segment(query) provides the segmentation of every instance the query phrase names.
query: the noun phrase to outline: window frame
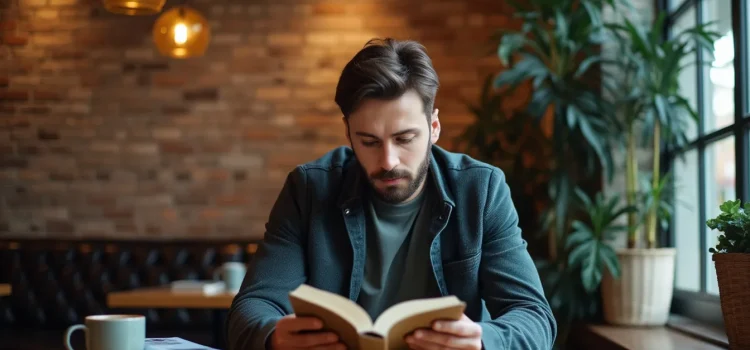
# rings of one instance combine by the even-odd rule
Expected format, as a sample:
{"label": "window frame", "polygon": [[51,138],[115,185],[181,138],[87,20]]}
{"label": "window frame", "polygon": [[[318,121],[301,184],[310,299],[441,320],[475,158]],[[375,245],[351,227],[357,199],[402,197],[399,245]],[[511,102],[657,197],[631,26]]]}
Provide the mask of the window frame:
{"label": "window frame", "polygon": [[[672,151],[662,150],[662,169],[669,170],[675,157],[688,151],[696,150],[698,155],[699,217],[700,223],[705,223],[707,219],[706,196],[706,149],[717,141],[734,136],[735,146],[736,196],[744,202],[750,200],[750,110],[747,86],[750,79],[748,50],[750,35],[748,5],[745,0],[731,0],[731,18],[735,52],[733,65],[735,77],[734,92],[735,107],[733,124],[704,134],[704,107],[705,103],[704,88],[706,80],[703,67],[703,54],[696,52],[696,65],[691,66],[697,76],[697,110],[700,116],[697,138],[681,149]],[[671,309],[673,313],[707,324],[723,327],[723,316],[721,310],[719,296],[709,294],[706,289],[708,276],[707,269],[708,247],[706,243],[707,225],[699,225],[700,267],[700,292],[681,290],[674,288]],[[703,6],[706,0],[656,0],[657,13],[662,12],[668,13],[661,33],[665,38],[669,37],[672,25],[694,5],[697,24],[704,23]],[[671,226],[669,233],[662,236],[662,246],[674,247],[674,232]],[[668,12],[670,1],[683,1],[674,11]]]}

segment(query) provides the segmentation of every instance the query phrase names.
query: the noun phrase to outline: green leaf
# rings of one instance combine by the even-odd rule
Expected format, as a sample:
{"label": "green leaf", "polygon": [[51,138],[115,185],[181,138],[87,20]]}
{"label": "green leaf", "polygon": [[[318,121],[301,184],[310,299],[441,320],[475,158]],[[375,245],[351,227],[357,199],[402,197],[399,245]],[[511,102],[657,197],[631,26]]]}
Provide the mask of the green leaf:
{"label": "green leaf", "polygon": [[580,129],[586,140],[595,151],[602,165],[602,169],[606,178],[611,181],[612,175],[612,171],[614,166],[612,158],[607,151],[603,142],[605,139],[604,135],[599,135],[592,129],[586,116],[582,116],[578,118]]}
{"label": "green leaf", "polygon": [[619,278],[621,273],[619,261],[616,252],[609,246],[605,244],[601,244],[599,252],[600,258],[606,265],[611,275],[615,278]]}
{"label": "green leaf", "polygon": [[523,34],[515,33],[510,33],[512,34],[507,34],[502,37],[498,49],[498,55],[503,65],[508,66],[510,61],[510,56],[520,48],[524,45],[525,40],[526,40]]}
{"label": "green leaf", "polygon": [[555,27],[556,25],[555,33],[558,38],[568,38],[568,23],[565,17],[565,15],[562,11],[562,9],[555,10]]}
{"label": "green leaf", "polygon": [[669,120],[669,109],[665,98],[661,95],[656,95],[654,98],[654,102],[657,110],[657,114],[662,124],[667,124]]}
{"label": "green leaf", "polygon": [[595,249],[596,241],[591,240],[581,244],[575,247],[570,253],[568,257],[568,263],[572,266],[577,266],[581,265],[586,257],[590,255],[592,250]]}
{"label": "green leaf", "polygon": [[566,114],[565,112],[567,124],[569,129],[574,129],[576,125],[576,122],[579,116],[578,117],[577,108],[573,105],[568,105],[566,109]]}
{"label": "green leaf", "polygon": [[599,251],[600,245],[593,241],[592,248],[588,250],[588,255],[584,258],[581,272],[582,280],[585,290],[590,293],[594,291],[599,286],[602,277],[602,273],[599,264]]}
{"label": "green leaf", "polygon": [[528,78],[527,74],[523,71],[515,68],[510,68],[512,69],[505,70],[500,73],[495,80],[494,85],[498,88],[509,85],[512,87],[514,87],[521,83],[524,80]]}
{"label": "green leaf", "polygon": [[565,248],[569,249],[575,246],[577,246],[594,238],[590,230],[581,222],[576,220],[572,225],[577,231],[568,236],[567,239]]}
{"label": "green leaf", "polygon": [[593,4],[588,1],[582,1],[582,5],[583,5],[591,20],[591,23],[595,26],[600,26],[603,24],[602,21],[600,14],[600,10]]}
{"label": "green leaf", "polygon": [[576,71],[574,75],[574,78],[579,78],[588,71],[588,70],[591,66],[595,64],[603,61],[603,57],[600,55],[591,55],[593,56],[586,57],[581,63]]}
{"label": "green leaf", "polygon": [[529,114],[535,117],[540,118],[543,116],[552,101],[554,97],[550,88],[540,88],[533,93],[532,98],[528,105],[528,110]]}

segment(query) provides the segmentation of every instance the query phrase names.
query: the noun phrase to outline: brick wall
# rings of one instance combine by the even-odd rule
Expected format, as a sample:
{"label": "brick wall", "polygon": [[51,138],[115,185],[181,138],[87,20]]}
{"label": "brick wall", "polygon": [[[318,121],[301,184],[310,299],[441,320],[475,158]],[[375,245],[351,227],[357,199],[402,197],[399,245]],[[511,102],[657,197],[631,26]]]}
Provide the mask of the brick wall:
{"label": "brick wall", "polygon": [[475,101],[483,76],[500,68],[487,35],[512,22],[501,1],[339,0],[200,0],[188,2],[207,16],[214,34],[206,56],[183,61],[159,57],[149,33],[156,16],[132,17],[105,13],[97,0],[6,0],[0,3],[0,193],[1,197],[0,236],[97,237],[261,237],[269,210],[287,173],[295,165],[313,159],[333,147],[346,143],[338,109],[333,100],[336,81],[343,65],[369,38],[383,36],[417,39],[427,46],[443,84],[437,99],[443,126],[441,145],[453,150],[451,139],[471,120],[463,101]]}

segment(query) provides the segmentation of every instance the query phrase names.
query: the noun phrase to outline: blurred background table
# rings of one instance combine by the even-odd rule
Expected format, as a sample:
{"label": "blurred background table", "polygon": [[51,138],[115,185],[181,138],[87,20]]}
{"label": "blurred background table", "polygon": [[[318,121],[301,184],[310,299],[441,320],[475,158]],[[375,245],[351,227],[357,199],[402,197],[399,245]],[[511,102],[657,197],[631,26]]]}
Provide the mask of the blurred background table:
{"label": "blurred background table", "polygon": [[107,296],[108,307],[121,309],[134,308],[177,308],[200,309],[211,309],[213,314],[213,346],[221,349],[225,348],[224,325],[226,314],[236,294],[235,292],[228,292],[206,293],[195,291],[174,291],[168,286],[131,289],[133,290],[111,292]]}

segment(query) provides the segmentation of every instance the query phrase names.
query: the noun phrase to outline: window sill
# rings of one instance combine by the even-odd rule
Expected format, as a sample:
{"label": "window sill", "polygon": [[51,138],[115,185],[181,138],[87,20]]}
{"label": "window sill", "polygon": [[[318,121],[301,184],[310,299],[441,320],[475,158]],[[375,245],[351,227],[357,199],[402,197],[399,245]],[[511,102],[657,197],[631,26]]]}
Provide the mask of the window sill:
{"label": "window sill", "polygon": [[672,316],[666,327],[623,327],[604,324],[586,324],[578,327],[572,331],[568,338],[568,348],[585,350],[589,349],[604,350],[608,349],[619,350],[648,350],[652,349],[669,350],[719,350],[728,349],[727,336],[719,329],[705,326],[684,317]]}

